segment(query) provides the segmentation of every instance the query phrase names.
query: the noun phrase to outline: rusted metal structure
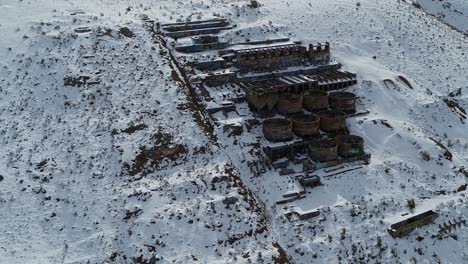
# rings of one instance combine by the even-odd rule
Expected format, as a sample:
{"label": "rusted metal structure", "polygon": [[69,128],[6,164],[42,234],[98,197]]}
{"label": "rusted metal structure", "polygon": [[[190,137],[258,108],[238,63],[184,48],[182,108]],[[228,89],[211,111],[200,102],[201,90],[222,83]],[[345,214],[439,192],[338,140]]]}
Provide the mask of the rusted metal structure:
{"label": "rusted metal structure", "polygon": [[[173,50],[185,53],[194,53],[210,50],[218,50],[218,54],[186,54],[178,68],[192,86],[194,99],[203,100],[203,105],[213,119],[223,118],[218,112],[222,111],[228,119],[227,112],[234,112],[238,115],[245,116],[244,110],[237,112],[237,105],[246,101],[257,117],[271,116],[279,112],[291,119],[277,118],[263,120],[262,130],[264,137],[271,142],[262,148],[269,160],[268,168],[281,168],[280,175],[286,175],[300,173],[295,170],[302,165],[302,172],[308,172],[349,162],[360,160],[369,161],[370,155],[363,152],[363,141],[352,137],[337,136],[337,141],[332,138],[338,135],[349,134],[346,123],[347,113],[355,109],[345,108],[340,100],[350,99],[339,97],[340,93],[333,94],[334,98],[333,104],[326,92],[346,88],[357,83],[356,74],[340,71],[341,65],[337,63],[330,63],[330,43],[305,46],[300,42],[293,42],[287,38],[253,41],[233,44],[222,42],[217,34],[223,30],[232,28],[229,19],[212,19],[200,21],[165,24],[156,23],[157,32],[167,38],[173,38],[177,43]],[[305,177],[302,185],[317,186],[320,182],[320,177]],[[317,215],[316,211],[298,213],[299,218]],[[300,199],[304,193],[300,194],[282,197],[288,199]],[[309,111],[318,114],[303,114],[303,108]],[[185,55],[181,53],[176,53],[174,59]],[[295,134],[303,139],[294,140]],[[250,131],[254,124],[246,127]],[[259,124],[259,119],[249,119],[254,120]],[[177,41],[178,37],[186,39]],[[320,136],[328,138],[319,140]],[[191,42],[185,37],[191,37]],[[289,166],[292,161],[295,166]]]}
{"label": "rusted metal structure", "polygon": [[218,71],[216,72],[211,72],[204,76],[202,76],[202,80],[205,81],[206,84],[211,86],[215,86],[227,83],[232,83],[236,82],[237,77],[237,73],[233,71]]}
{"label": "rusted metal structure", "polygon": [[302,199],[306,197],[304,193],[295,193],[295,194],[289,197],[284,197],[284,195],[283,194],[283,199],[276,201],[276,204],[280,205],[289,203],[297,200]]}
{"label": "rusted metal structure", "polygon": [[292,75],[288,76],[287,75],[276,78],[276,81],[279,83],[278,88],[279,86],[278,92],[281,93],[288,93],[301,94],[307,91],[315,90],[318,84],[315,80],[308,78],[305,76],[296,75]]}
{"label": "rusted metal structure", "polygon": [[340,111],[330,110],[324,110],[326,111],[322,111],[317,114],[320,118],[320,129],[325,132],[330,133],[336,133],[343,132],[343,134],[346,130],[347,132],[346,113]]}
{"label": "rusted metal structure", "polygon": [[195,36],[191,37],[193,43],[196,44],[204,44],[215,43],[219,42],[219,38],[217,35],[211,34],[206,34],[208,35],[203,35]]}
{"label": "rusted metal structure", "polygon": [[[256,80],[243,82],[238,83],[245,91],[247,100],[253,108],[255,110],[259,110],[264,109],[265,104],[271,106],[276,102],[281,105],[279,107],[279,112],[289,114],[290,112],[284,110],[287,104],[291,102],[281,101],[281,94],[296,94],[303,95],[303,107],[309,111],[316,112],[322,110],[328,109],[329,103],[329,99],[326,92],[321,91],[320,84],[317,80],[315,80],[313,75],[295,74]],[[280,97],[275,96],[276,92]],[[265,99],[267,101],[260,102]],[[299,109],[294,110],[299,112]]]}
{"label": "rusted metal structure", "polygon": [[338,143],[338,151],[340,156],[345,157],[349,157],[358,156],[364,154],[364,141],[362,137],[354,135],[338,135],[334,138]]}
{"label": "rusted metal structure", "polygon": [[[334,160],[322,161],[318,159],[313,160],[310,154],[310,147],[315,141],[298,141],[294,142],[290,142],[277,146],[267,146],[263,148],[264,152],[271,164],[273,168],[278,169],[282,168],[286,168],[291,161],[297,163],[297,154],[306,155],[312,160],[312,164],[305,170],[309,172],[346,163],[358,161],[363,161],[368,163],[370,159],[370,154],[365,154],[357,156],[349,157],[340,157],[337,155],[337,150],[335,150],[336,154],[330,155],[334,157]],[[332,149],[331,153],[335,152],[333,150]],[[329,145],[333,148],[332,144]]]}
{"label": "rusted metal structure", "polygon": [[215,58],[217,59],[205,60],[197,60],[193,62],[191,66],[199,70],[205,71],[208,70],[214,70],[227,67],[226,62],[224,59],[220,58]]}
{"label": "rusted metal structure", "polygon": [[309,48],[298,43],[292,43],[288,44],[284,44],[242,49],[233,49],[220,52],[220,54],[234,53],[235,55],[232,60],[235,66],[240,69],[241,72],[256,72],[276,70],[294,66],[317,65],[326,65],[330,63],[330,47],[328,43],[324,45],[319,44],[317,45],[309,45]]}
{"label": "rusted metal structure", "polygon": [[263,122],[263,126],[262,130],[264,135],[267,140],[274,142],[281,141],[285,141],[289,140],[293,138],[292,127],[292,122],[288,119],[274,118],[272,119],[268,119]]}
{"label": "rusted metal structure", "polygon": [[309,147],[309,155],[312,160],[322,162],[337,160],[338,156],[338,145],[336,141],[332,139],[319,139],[321,140],[316,140],[312,142],[310,142]]}
{"label": "rusted metal structure", "polygon": [[[351,73],[339,71],[341,64],[331,64],[327,65],[317,65],[313,67],[297,69],[295,68],[288,70],[284,70],[280,72],[273,72],[269,71],[253,74],[239,74],[234,80],[226,80],[223,82],[218,83],[218,85],[230,83],[244,83],[267,82],[277,79],[280,77],[285,77],[306,80],[311,83],[310,86],[310,90],[315,91],[317,90],[322,91],[327,91],[343,89],[355,84],[356,82],[356,75]],[[204,67],[206,62],[197,62],[195,65],[196,68],[202,70],[212,70],[223,69],[227,70],[227,68],[233,65],[232,60],[235,60],[235,54],[226,54],[221,57],[216,59],[216,61],[223,60],[223,62],[216,65],[223,65],[218,67],[214,65],[209,65],[213,67]],[[210,81],[210,76],[204,77],[207,82]],[[308,89],[304,89],[306,92]]]}
{"label": "rusted metal structure", "polygon": [[318,73],[311,76],[309,75],[310,78],[317,80],[319,88],[318,89],[322,91],[328,91],[344,89],[357,83],[356,74],[348,72],[343,72],[335,70],[327,71]]}
{"label": "rusted metal structure", "polygon": [[269,46],[235,50],[235,66],[242,72],[249,72],[268,71],[285,68],[293,66],[298,66],[302,65],[302,60],[306,51],[306,47],[296,44],[285,44],[283,45]]}
{"label": "rusted metal structure", "polygon": [[286,94],[280,94],[278,97],[277,103],[276,107],[278,112],[284,114],[291,114],[298,113],[302,111],[303,98],[302,95],[289,93],[284,93]]}
{"label": "rusted metal structure", "polygon": [[368,153],[362,155],[345,158],[341,158],[341,157],[335,160],[328,161],[324,162],[315,162],[313,170],[317,170],[325,168],[337,166],[341,164],[359,161],[364,161],[367,165],[369,162],[371,157]]}
{"label": "rusted metal structure", "polygon": [[439,215],[439,214],[431,210],[410,217],[404,220],[391,225],[387,230],[393,238],[400,238],[407,235],[413,231],[417,228],[428,224],[433,222]]}
{"label": "rusted metal structure", "polygon": [[[278,101],[278,96],[282,94],[301,94],[305,91],[309,91],[315,88],[314,83],[310,80],[299,78],[285,76],[285,77],[274,78],[261,81],[247,82],[243,82],[239,84],[241,88],[243,88],[245,92],[247,100],[254,110],[259,111],[266,108],[272,110]],[[283,107],[285,102],[283,98]]]}
{"label": "rusted metal structure", "polygon": [[195,44],[183,46],[179,46],[175,47],[175,50],[179,52],[188,53],[193,53],[205,51],[209,50],[213,50],[225,48],[230,44],[226,42],[213,42],[215,43],[199,44]]}
{"label": "rusted metal structure", "polygon": [[270,87],[260,88],[255,88],[253,89],[249,87],[248,88],[244,86],[247,101],[250,107],[254,109],[257,113],[263,110],[271,111],[273,110],[278,100],[278,94],[276,89]]}
{"label": "rusted metal structure", "polygon": [[177,51],[187,53],[191,53],[200,52],[208,50],[215,50],[227,48],[230,44],[227,42],[221,42],[220,43],[218,35],[208,34],[209,35],[205,35],[195,36],[191,37],[192,41],[193,44],[189,45],[181,46],[176,46],[175,49]]}
{"label": "rusted metal structure", "polygon": [[301,113],[303,114],[297,114],[293,116],[290,118],[293,124],[293,131],[297,136],[305,138],[311,137],[315,137],[320,135],[320,119],[317,115],[309,114],[305,114]]}
{"label": "rusted metal structure", "polygon": [[285,158],[289,160],[294,160],[297,153],[304,154],[308,154],[308,142],[302,141],[298,141],[294,142],[290,142],[277,146],[267,146],[262,149],[266,155],[271,163],[272,163],[273,167],[278,168],[288,164],[288,162],[282,163],[280,164],[274,163],[278,160]]}
{"label": "rusted metal structure", "polygon": [[218,33],[223,30],[227,29],[231,29],[232,27],[227,19],[213,19],[209,20],[203,20],[190,22],[186,22],[163,24],[161,25],[161,29],[167,37],[174,38],[180,38],[198,35],[214,34]]}
{"label": "rusted metal structure", "polygon": [[[260,81],[246,82],[241,82],[239,85],[245,92],[247,100],[254,110],[259,111],[266,109],[272,110],[278,101],[278,97],[283,94],[295,94],[299,95],[307,91],[315,89],[317,83],[312,80],[291,76],[284,76]],[[283,110],[289,103],[290,103],[287,96],[285,99],[282,95],[283,99],[279,103]],[[295,111],[299,111],[297,108]]]}
{"label": "rusted metal structure", "polygon": [[[323,74],[327,72],[334,72],[345,73],[338,70],[343,66],[337,62],[336,64],[320,65],[316,65],[308,67],[304,67],[288,69],[284,69],[280,71],[273,71],[258,72],[254,74],[241,74],[239,77],[239,81],[245,82],[262,81],[279,77],[286,76],[306,77],[315,81],[319,84],[318,77],[316,80],[314,77],[319,74]],[[222,57],[229,61],[231,55],[227,54]],[[318,85],[316,89],[319,89]],[[324,78],[322,82],[325,80]]]}
{"label": "rusted metal structure", "polygon": [[328,64],[330,61],[330,45],[327,41],[325,45],[320,44],[316,45],[309,44],[309,48],[308,53],[309,59],[312,64]]}
{"label": "rusted metal structure", "polygon": [[354,113],[356,110],[356,102],[357,98],[354,93],[348,92],[334,92],[329,94],[329,104],[331,109],[339,111],[342,111],[346,113]]}
{"label": "rusted metal structure", "polygon": [[308,91],[303,94],[303,105],[306,110],[313,112],[324,110],[328,109],[328,95],[326,92],[320,91]]}
{"label": "rusted metal structure", "polygon": [[319,176],[315,175],[310,175],[306,176],[298,177],[298,180],[303,187],[309,187],[313,188],[321,185],[321,180]]}
{"label": "rusted metal structure", "polygon": [[222,111],[226,113],[235,111],[236,108],[234,103],[231,101],[225,101],[219,104],[211,104],[206,107],[207,112],[210,114],[213,114]]}
{"label": "rusted metal structure", "polygon": [[212,27],[217,26],[224,26],[229,24],[228,20],[224,18],[219,18],[215,19],[202,20],[192,21],[187,21],[171,23],[164,23],[160,25],[163,30],[170,31],[170,32],[183,30],[196,29]]}
{"label": "rusted metal structure", "polygon": [[246,89],[252,90],[263,89],[268,88],[273,89],[279,94],[288,93],[301,94],[305,92],[315,90],[317,86],[317,82],[313,80],[306,78],[302,78],[298,76],[281,76],[283,77],[272,78],[268,78],[264,80],[253,81],[247,82],[241,82],[240,85]]}
{"label": "rusted metal structure", "polygon": [[320,211],[318,209],[314,209],[312,210],[306,210],[308,211],[300,210],[292,211],[285,214],[285,215],[288,219],[288,220],[292,222],[302,220],[307,220],[311,218],[316,217],[320,215]]}
{"label": "rusted metal structure", "polygon": [[[290,41],[290,38],[286,37],[281,37],[279,38],[268,39],[262,40],[250,40],[245,42],[235,43],[238,45],[260,45],[277,43],[286,42]],[[295,42],[295,43],[300,44],[300,43]]]}

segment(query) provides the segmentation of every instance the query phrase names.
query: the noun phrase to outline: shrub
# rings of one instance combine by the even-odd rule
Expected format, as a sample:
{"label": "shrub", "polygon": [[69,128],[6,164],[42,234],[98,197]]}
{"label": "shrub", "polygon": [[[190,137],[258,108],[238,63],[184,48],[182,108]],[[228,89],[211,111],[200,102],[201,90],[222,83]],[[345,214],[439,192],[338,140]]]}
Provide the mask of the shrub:
{"label": "shrub", "polygon": [[422,151],[420,152],[421,158],[421,159],[427,161],[431,160],[431,158],[430,154],[426,151]]}

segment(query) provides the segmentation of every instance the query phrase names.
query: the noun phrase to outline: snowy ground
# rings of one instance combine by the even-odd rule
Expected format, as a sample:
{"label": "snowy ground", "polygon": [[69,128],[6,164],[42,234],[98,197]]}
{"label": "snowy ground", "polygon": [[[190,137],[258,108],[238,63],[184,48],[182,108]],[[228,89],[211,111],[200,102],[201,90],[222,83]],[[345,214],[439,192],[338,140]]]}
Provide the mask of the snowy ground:
{"label": "snowy ground", "polygon": [[[468,109],[467,38],[413,6],[397,1],[340,1],[263,1],[259,10],[246,7],[247,1],[176,2],[172,1],[106,1],[60,2],[41,0],[33,2],[0,2],[0,85],[1,101],[0,158],[0,263],[148,263],[161,262],[192,263],[282,262],[279,248],[284,248],[291,263],[461,263],[466,262],[468,237],[465,226],[440,240],[431,236],[439,231],[437,225],[468,214],[466,191],[456,191],[467,182],[468,150],[467,119],[463,109]],[[239,36],[254,39],[272,31],[309,43],[329,41],[332,45],[332,57],[350,71],[358,73],[359,84],[349,89],[361,96],[358,108],[371,111],[369,115],[350,119],[351,132],[365,137],[368,152],[372,154],[371,164],[362,169],[324,179],[324,185],[309,191],[307,198],[294,204],[303,209],[322,208],[322,216],[310,222],[289,222],[282,215],[289,209],[273,204],[292,184],[273,170],[254,178],[245,161],[258,158],[248,143],[264,142],[257,127],[239,136],[229,136],[217,127],[215,137],[199,126],[187,92],[177,79],[167,51],[155,41],[138,18],[142,13],[162,23],[188,18],[197,19],[221,15],[232,19],[238,26]],[[403,239],[392,239],[385,230],[405,213],[419,212],[430,208],[441,213],[436,223],[420,229]],[[90,76],[101,81],[98,85],[64,86],[64,77]],[[127,37],[118,31],[127,26],[135,36]],[[92,32],[76,33],[75,28],[88,26]],[[404,76],[412,83],[409,88],[398,76]],[[445,158],[445,147],[452,155],[451,161]],[[416,202],[413,210],[407,206],[409,200]]]}
{"label": "snowy ground", "polygon": [[455,27],[468,34],[468,2],[463,0],[416,0],[412,2],[419,4],[423,9],[441,19],[451,25]]}

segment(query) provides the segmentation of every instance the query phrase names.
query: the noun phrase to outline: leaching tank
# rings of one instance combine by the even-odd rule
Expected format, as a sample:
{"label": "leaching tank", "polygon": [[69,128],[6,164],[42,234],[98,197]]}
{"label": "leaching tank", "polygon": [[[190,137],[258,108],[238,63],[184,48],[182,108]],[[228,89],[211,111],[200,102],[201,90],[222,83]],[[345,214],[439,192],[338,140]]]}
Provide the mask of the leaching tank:
{"label": "leaching tank", "polygon": [[289,140],[293,138],[292,127],[292,123],[290,120],[286,119],[276,118],[272,118],[274,119],[268,119],[263,122],[263,133],[266,139],[273,142]]}

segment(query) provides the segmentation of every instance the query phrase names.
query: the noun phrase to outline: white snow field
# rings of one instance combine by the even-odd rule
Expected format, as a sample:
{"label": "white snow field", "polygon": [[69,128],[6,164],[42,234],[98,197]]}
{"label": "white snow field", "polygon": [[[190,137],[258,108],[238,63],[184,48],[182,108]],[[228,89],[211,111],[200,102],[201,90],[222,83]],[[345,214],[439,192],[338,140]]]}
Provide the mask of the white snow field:
{"label": "white snow field", "polygon": [[[249,1],[214,0],[210,1],[121,0],[73,1],[0,1],[0,231],[0,263],[468,263],[468,230],[465,225],[440,236],[439,225],[468,217],[467,191],[468,165],[468,75],[467,37],[419,9],[402,1],[297,0],[293,1],[263,0],[259,9],[248,8]],[[309,190],[305,199],[281,206],[274,204],[282,195],[294,187],[289,178],[270,170],[255,177],[246,164],[260,155],[252,145],[265,142],[258,126],[239,135],[224,133],[222,125],[211,131],[203,125],[188,91],[178,76],[168,52],[148,31],[141,20],[143,14],[160,23],[189,19],[198,20],[221,16],[229,18],[238,27],[224,34],[238,33],[237,38],[261,39],[264,34],[283,35],[305,43],[330,42],[333,60],[342,63],[344,69],[358,74],[359,83],[349,89],[359,95],[358,109],[371,111],[368,115],[352,118],[348,122],[351,132],[365,138],[366,149],[372,156],[370,164],[360,169],[322,179],[323,185]],[[434,223],[420,228],[403,238],[393,239],[385,229],[404,216],[432,209],[441,214]],[[319,208],[322,215],[307,221],[291,222],[284,217],[292,205],[304,210]],[[245,120],[227,117],[229,122],[243,124]]]}
{"label": "white snow field", "polygon": [[417,4],[425,10],[451,25],[460,30],[466,34],[468,34],[468,2],[464,0],[414,0],[413,2]]}

